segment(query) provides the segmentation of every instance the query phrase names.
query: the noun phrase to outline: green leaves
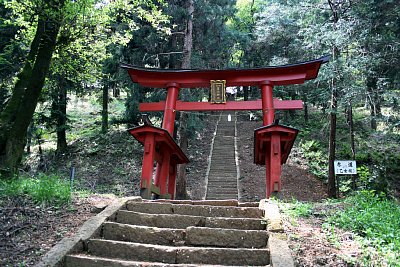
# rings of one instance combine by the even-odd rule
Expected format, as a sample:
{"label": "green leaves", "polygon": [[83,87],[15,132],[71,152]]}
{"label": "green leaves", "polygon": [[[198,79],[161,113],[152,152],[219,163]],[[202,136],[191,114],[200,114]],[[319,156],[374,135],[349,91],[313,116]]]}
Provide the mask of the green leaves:
{"label": "green leaves", "polygon": [[15,179],[8,181],[0,180],[0,195],[13,196],[25,195],[29,195],[35,202],[39,203],[43,203],[60,205],[69,202],[71,198],[71,192],[70,188],[69,183],[63,180],[59,177],[55,175],[49,175],[41,174],[34,178],[27,177],[23,177]]}
{"label": "green leaves", "polygon": [[384,194],[378,194],[374,191],[360,191],[353,196],[346,199],[346,204],[345,209],[330,217],[329,222],[345,229],[349,229],[365,238],[364,246],[373,246],[382,254],[388,259],[388,266],[398,266],[400,251],[400,206],[393,201],[387,199]]}

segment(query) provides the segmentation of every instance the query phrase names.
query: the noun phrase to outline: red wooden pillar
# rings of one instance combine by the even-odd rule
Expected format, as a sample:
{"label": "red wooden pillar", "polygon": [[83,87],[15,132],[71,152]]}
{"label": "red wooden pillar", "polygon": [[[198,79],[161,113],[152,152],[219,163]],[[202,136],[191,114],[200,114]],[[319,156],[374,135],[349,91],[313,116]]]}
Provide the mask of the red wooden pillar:
{"label": "red wooden pillar", "polygon": [[163,154],[162,165],[161,163],[160,172],[160,180],[159,180],[160,194],[161,196],[165,196],[167,192],[167,179],[169,175],[170,163],[170,151],[165,151]]}
{"label": "red wooden pillar", "polygon": [[142,198],[149,199],[151,198],[151,189],[153,173],[154,160],[155,156],[155,134],[153,133],[149,133],[146,137],[144,144],[144,152],[142,166],[142,170],[141,181],[140,185],[141,191],[140,193]]}
{"label": "red wooden pillar", "polygon": [[269,163],[269,181],[270,193],[280,191],[281,189],[281,183],[280,179],[281,173],[281,155],[280,134],[277,132],[271,134],[271,147],[269,157],[270,158]]}
{"label": "red wooden pillar", "polygon": [[171,162],[170,170],[169,174],[168,187],[168,192],[170,195],[172,200],[173,199],[174,199],[176,187],[176,181],[177,169],[177,165],[175,162]]}
{"label": "red wooden pillar", "polygon": [[274,114],[273,93],[273,86],[272,82],[268,81],[262,81],[261,83],[260,81],[260,85],[262,100],[263,124],[264,126],[272,124],[274,120]]}
{"label": "red wooden pillar", "polygon": [[171,83],[167,85],[167,96],[165,104],[163,121],[162,126],[162,128],[166,129],[170,134],[173,138],[174,126],[174,125],[176,114],[176,102],[178,97],[179,91],[179,84],[175,83]]}
{"label": "red wooden pillar", "polygon": [[[162,123],[162,128],[166,129],[173,138],[174,131],[174,125],[176,114],[176,103],[179,93],[179,85],[176,83],[171,83],[167,85],[167,95],[164,110],[163,122]],[[162,162],[157,164],[155,179],[155,185],[158,186],[165,185],[167,181],[168,172],[162,172],[162,165],[165,168],[169,168],[169,158],[164,160],[165,156],[165,152],[162,156]],[[163,195],[163,193],[160,194]]]}

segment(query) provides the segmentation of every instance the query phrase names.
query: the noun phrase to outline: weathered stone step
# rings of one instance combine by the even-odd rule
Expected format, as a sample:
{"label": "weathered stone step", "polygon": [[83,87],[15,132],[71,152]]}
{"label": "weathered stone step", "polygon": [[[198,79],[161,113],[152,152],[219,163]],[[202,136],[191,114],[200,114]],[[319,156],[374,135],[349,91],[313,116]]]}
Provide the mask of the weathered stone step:
{"label": "weathered stone step", "polygon": [[215,182],[216,184],[220,184],[221,186],[226,185],[226,186],[235,185],[237,184],[237,180],[236,175],[234,176],[220,176],[215,174],[211,177],[209,177],[208,182]]}
{"label": "weathered stone step", "polygon": [[103,225],[103,238],[110,240],[122,241],[153,244],[173,246],[183,245],[185,241],[184,230],[182,229],[163,228],[144,226],[124,224],[112,222],[105,222]]}
{"label": "weathered stone step", "polygon": [[161,245],[176,246],[180,246],[184,245],[191,246],[231,247],[232,248],[262,248],[266,247],[268,237],[266,231],[254,230],[244,230],[219,228],[197,227],[192,226],[185,229],[159,228],[155,227],[141,226],[124,224],[109,222],[103,223],[103,238],[109,240],[110,240]]}
{"label": "weathered stone step", "polygon": [[[151,201],[152,202],[165,203],[182,204],[199,205],[226,206],[245,206],[250,202],[245,202],[241,203],[237,200],[217,200],[219,201],[211,200],[179,200],[161,199],[157,199],[159,200]],[[253,205],[257,204],[257,208],[258,206],[258,202],[254,202]]]}
{"label": "weathered stone step", "polygon": [[246,266],[267,265],[270,261],[268,249],[243,249],[232,248],[188,247],[184,246],[180,247],[173,247],[148,244],[144,244],[96,239],[91,239],[88,243],[88,252],[92,255],[102,257],[116,258],[125,260],[157,262],[171,264],[210,264],[229,265]]}
{"label": "weathered stone step", "polygon": [[207,195],[207,199],[214,200],[229,199],[236,198],[237,200],[238,196],[237,195],[227,194],[209,194],[211,195]]}
{"label": "weathered stone step", "polygon": [[235,181],[224,179],[226,178],[222,179],[214,177],[210,177],[208,181],[208,185],[210,188],[210,185],[215,187],[222,188],[236,188],[237,186],[237,182]]}
{"label": "weathered stone step", "polygon": [[234,177],[233,175],[230,177],[222,177],[215,174],[210,176],[209,175],[208,183],[215,182],[216,185],[221,186],[225,186],[231,187],[237,184],[237,180],[236,175]]}
{"label": "weathered stone step", "polygon": [[126,205],[127,210],[146,213],[161,214],[176,214],[189,215],[211,217],[230,217],[253,218],[259,218],[263,216],[263,211],[257,208],[251,207],[240,207],[218,206],[208,206],[177,204],[164,203],[150,202],[136,202],[128,201]]}
{"label": "weathered stone step", "polygon": [[129,211],[119,210],[116,216],[116,222],[126,224],[132,224],[149,226],[154,227],[167,228],[171,228],[184,229],[190,226],[206,226],[206,217],[174,214],[152,214]]}
{"label": "weathered stone step", "polygon": [[115,259],[111,259],[99,257],[92,256],[84,254],[77,254],[71,255],[66,256],[65,263],[65,267],[170,267],[168,266],[175,267],[199,267],[197,266],[204,267],[230,267],[226,265],[210,265],[194,264],[196,265],[188,264],[169,264],[153,262],[134,261],[130,261]]}
{"label": "weathered stone step", "polygon": [[254,230],[248,230],[228,229],[218,228],[196,227],[189,227],[186,229],[185,244],[189,246],[205,246],[216,247],[239,248],[265,248],[267,245],[268,236],[266,231]]}
{"label": "weathered stone step", "polygon": [[219,194],[228,193],[236,193],[237,195],[238,191],[237,187],[210,187],[210,185],[207,191],[207,192],[212,193],[221,193]]}
{"label": "weathered stone step", "polygon": [[209,177],[212,176],[212,178],[220,179],[225,179],[231,181],[236,181],[237,179],[237,173],[227,173],[223,174],[223,171],[210,171],[209,176]]}
{"label": "weathered stone step", "polygon": [[210,188],[207,192],[207,195],[232,195],[237,197],[238,192],[237,188],[236,190],[210,190]]}
{"label": "weathered stone step", "polygon": [[[235,218],[213,217],[208,217],[172,214],[151,214],[120,210],[116,216],[116,222],[124,224],[132,224],[163,228],[171,228],[184,229],[191,226],[214,228],[224,228],[248,230],[264,230],[266,227],[266,223],[262,219],[246,218]],[[252,203],[245,203],[242,205],[248,205]],[[254,203],[254,205],[258,205],[258,203]]]}
{"label": "weathered stone step", "polygon": [[[234,163],[230,163],[226,161],[222,161],[220,162],[214,161],[211,165],[210,170],[223,170],[225,174],[227,172],[236,173],[236,165]],[[225,165],[222,165],[223,164]]]}

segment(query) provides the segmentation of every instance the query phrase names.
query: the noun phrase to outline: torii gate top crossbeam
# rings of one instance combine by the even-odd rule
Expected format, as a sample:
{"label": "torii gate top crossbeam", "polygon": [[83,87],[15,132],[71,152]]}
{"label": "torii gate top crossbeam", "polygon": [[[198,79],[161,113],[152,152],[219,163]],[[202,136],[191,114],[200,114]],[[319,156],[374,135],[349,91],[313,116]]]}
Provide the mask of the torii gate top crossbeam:
{"label": "torii gate top crossbeam", "polygon": [[127,69],[132,81],[146,87],[159,88],[165,88],[170,84],[177,83],[182,88],[210,87],[210,80],[226,80],[226,86],[257,86],[264,81],[268,81],[275,85],[281,85],[300,84],[308,80],[316,78],[321,64],[325,63],[329,60],[329,56],[325,56],[318,59],[295,64],[270,67],[247,69],[202,70],[174,69],[160,69],[144,68],[123,64],[120,67]]}

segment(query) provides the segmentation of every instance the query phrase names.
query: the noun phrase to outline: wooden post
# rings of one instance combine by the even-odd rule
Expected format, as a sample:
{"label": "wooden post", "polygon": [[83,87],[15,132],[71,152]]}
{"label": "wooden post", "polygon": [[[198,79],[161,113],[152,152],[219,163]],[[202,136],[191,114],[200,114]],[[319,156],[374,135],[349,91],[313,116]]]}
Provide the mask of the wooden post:
{"label": "wooden post", "polygon": [[264,126],[272,124],[274,120],[274,113],[273,92],[273,86],[272,82],[268,81],[261,81],[260,84],[262,100],[263,123]]}
{"label": "wooden post", "polygon": [[150,199],[151,197],[151,186],[152,182],[153,170],[155,154],[155,134],[153,133],[149,133],[146,137],[144,145],[144,152],[142,166],[142,172],[140,186],[141,190],[140,194],[142,198],[146,199]]}
{"label": "wooden post", "polygon": [[167,191],[167,179],[169,175],[170,163],[170,151],[165,151],[163,154],[162,164],[161,167],[159,184],[160,190],[160,196],[162,197],[166,195]]}
{"label": "wooden post", "polygon": [[176,102],[178,97],[179,91],[179,85],[176,83],[171,83],[167,85],[167,96],[165,104],[163,121],[162,126],[162,128],[166,129],[170,134],[173,138],[174,126],[174,125],[176,114]]}
{"label": "wooden post", "polygon": [[277,192],[281,190],[281,183],[280,179],[281,173],[281,153],[280,134],[278,133],[272,133],[271,138],[270,159],[270,167],[269,165],[270,173],[269,181],[270,179],[270,192]]}
{"label": "wooden post", "polygon": [[178,165],[174,162],[171,162],[169,177],[168,184],[168,192],[170,195],[172,200],[173,199],[175,198],[176,184],[177,166]]}

